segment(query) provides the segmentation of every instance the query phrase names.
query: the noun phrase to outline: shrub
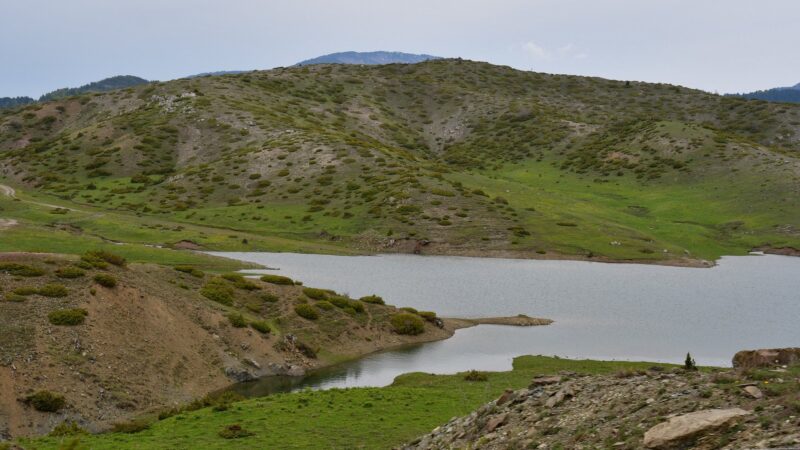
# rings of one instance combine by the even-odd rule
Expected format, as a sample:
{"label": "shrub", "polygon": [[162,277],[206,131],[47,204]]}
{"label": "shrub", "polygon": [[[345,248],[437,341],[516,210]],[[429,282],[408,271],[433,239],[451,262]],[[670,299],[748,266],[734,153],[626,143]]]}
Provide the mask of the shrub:
{"label": "shrub", "polygon": [[238,313],[232,313],[227,316],[232,326],[236,328],[242,328],[247,326],[247,323],[245,319],[242,314]]}
{"label": "shrub", "polygon": [[271,328],[267,322],[262,320],[258,320],[260,321],[254,321],[250,322],[250,326],[257,331],[264,334],[270,334],[271,332]]}
{"label": "shrub", "polygon": [[86,262],[97,268],[106,268],[106,263],[122,267],[127,263],[124,257],[102,250],[91,250],[93,251],[88,251],[81,256],[81,260]]}
{"label": "shrub", "polygon": [[465,374],[464,379],[465,381],[476,382],[481,382],[488,381],[488,373],[474,370],[470,370]]}
{"label": "shrub", "polygon": [[684,369],[688,371],[694,371],[698,370],[695,361],[691,356],[690,353],[687,353],[684,364]]}
{"label": "shrub", "polygon": [[233,305],[233,290],[219,278],[214,278],[205,284],[200,291],[200,294],[209,299],[225,305]]}
{"label": "shrub", "polygon": [[149,420],[141,418],[137,418],[129,421],[116,423],[112,425],[111,431],[118,433],[127,433],[129,434],[136,433],[149,429],[151,424]]}
{"label": "shrub", "polygon": [[424,332],[424,323],[422,319],[416,315],[408,313],[400,313],[393,316],[390,321],[393,328],[396,333],[404,335],[417,335]]}
{"label": "shrub", "polygon": [[263,301],[269,303],[274,303],[278,301],[279,297],[273,294],[269,293],[265,293],[259,296],[259,298]]}
{"label": "shrub", "polygon": [[315,306],[320,309],[325,310],[331,310],[335,308],[333,304],[326,300],[323,300],[316,303]]}
{"label": "shrub", "polygon": [[37,293],[42,296],[54,298],[67,296],[69,292],[65,286],[58,284],[47,284],[37,290]]}
{"label": "shrub", "polygon": [[7,302],[24,302],[26,299],[26,297],[12,292],[13,293],[8,293],[4,296],[3,300]]}
{"label": "shrub", "polygon": [[384,300],[380,296],[374,295],[368,295],[370,296],[365,296],[360,298],[360,301],[367,303],[383,305],[385,304]]}
{"label": "shrub", "polygon": [[308,345],[303,342],[299,340],[295,342],[295,348],[302,354],[307,357],[312,359],[316,359],[317,355],[317,351]]}
{"label": "shrub", "polygon": [[186,273],[198,278],[203,278],[205,274],[204,273],[204,272],[200,270],[193,267],[184,265],[179,265],[181,266],[175,266],[174,269],[179,272]]}
{"label": "shrub", "polygon": [[325,290],[321,289],[313,288],[303,288],[303,293],[308,297],[315,300],[327,300],[329,292]]}
{"label": "shrub", "polygon": [[399,309],[402,311],[404,311],[413,314],[417,314],[418,316],[419,312],[414,308],[410,307],[403,307]]}
{"label": "shrub", "polygon": [[224,279],[233,283],[235,287],[245,290],[257,290],[261,288],[250,281],[246,279],[240,274],[224,274],[220,276]]}
{"label": "shrub", "polygon": [[62,395],[43,390],[44,391],[39,391],[26,397],[26,402],[32,406],[38,411],[45,412],[56,412],[63,408],[66,404],[66,400]]}
{"label": "shrub", "polygon": [[60,278],[68,279],[72,279],[82,277],[85,275],[85,271],[77,267],[71,266],[62,268],[55,270],[55,275]]}
{"label": "shrub", "polygon": [[260,280],[269,283],[279,285],[295,285],[294,281],[290,278],[277,275],[267,274],[260,277]]}
{"label": "shrub", "polygon": [[436,320],[437,316],[435,312],[427,311],[420,311],[419,310],[418,315],[424,319],[429,322],[433,322]]}
{"label": "shrub", "polygon": [[38,289],[34,287],[28,286],[24,286],[16,288],[12,291],[15,294],[23,296],[35,295],[34,294],[38,293]]}
{"label": "shrub", "polygon": [[31,277],[36,277],[44,275],[45,271],[39,268],[21,264],[13,263],[2,262],[0,265],[0,272],[4,272],[14,276]]}
{"label": "shrub", "polygon": [[235,439],[247,437],[255,435],[253,433],[241,427],[241,425],[233,424],[225,427],[218,433],[220,437],[227,439]]}
{"label": "shrub", "polygon": [[48,319],[52,325],[72,326],[78,325],[83,323],[88,313],[85,309],[77,308],[65,309],[52,311],[48,315]]}
{"label": "shrub", "polygon": [[102,273],[94,276],[93,278],[96,283],[104,287],[108,288],[112,288],[117,285],[117,281],[115,277],[109,274],[102,274]]}
{"label": "shrub", "polygon": [[52,437],[62,437],[84,435],[89,433],[79,426],[76,422],[69,421],[65,421],[55,427],[48,435]]}
{"label": "shrub", "polygon": [[315,308],[310,305],[306,304],[302,304],[295,306],[294,311],[300,316],[306,319],[311,320],[316,320],[319,318],[319,314]]}

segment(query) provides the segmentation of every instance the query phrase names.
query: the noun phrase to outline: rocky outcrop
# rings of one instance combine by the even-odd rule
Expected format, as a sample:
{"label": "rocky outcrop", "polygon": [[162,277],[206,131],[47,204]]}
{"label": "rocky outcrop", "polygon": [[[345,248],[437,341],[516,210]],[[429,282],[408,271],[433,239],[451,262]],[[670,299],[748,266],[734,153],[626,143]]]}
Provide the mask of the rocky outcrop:
{"label": "rocky outcrop", "polygon": [[796,347],[794,348],[766,349],[738,351],[734,356],[732,362],[734,368],[745,369],[764,367],[786,366],[800,363],[800,348]]}
{"label": "rocky outcrop", "polygon": [[666,450],[680,448],[698,436],[724,428],[728,428],[741,418],[751,413],[739,408],[731,408],[729,409],[709,409],[676,416],[649,429],[644,435],[643,444],[646,448]]}
{"label": "rocky outcrop", "polygon": [[[564,371],[557,376],[536,376],[527,389],[507,390],[495,400],[480,407],[467,416],[456,418],[408,444],[404,449],[464,449],[503,450],[511,448],[542,449],[568,448],[573,449],[611,448],[618,449],[689,449],[800,448],[800,420],[796,404],[800,386],[800,369],[790,368],[777,370],[770,379],[748,380],[742,372],[728,371],[709,373],[677,369],[634,372],[624,371],[614,375],[580,375]],[[761,391],[756,384],[773,393],[756,398],[751,392]]]}

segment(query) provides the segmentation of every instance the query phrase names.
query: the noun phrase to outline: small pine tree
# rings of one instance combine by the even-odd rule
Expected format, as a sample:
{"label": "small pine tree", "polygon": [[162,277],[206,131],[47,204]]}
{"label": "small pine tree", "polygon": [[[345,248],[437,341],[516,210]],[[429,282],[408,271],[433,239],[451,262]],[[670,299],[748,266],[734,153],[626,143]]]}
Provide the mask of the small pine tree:
{"label": "small pine tree", "polygon": [[684,369],[688,371],[693,371],[697,370],[697,367],[694,359],[692,358],[690,353],[687,353],[686,358],[684,364]]}

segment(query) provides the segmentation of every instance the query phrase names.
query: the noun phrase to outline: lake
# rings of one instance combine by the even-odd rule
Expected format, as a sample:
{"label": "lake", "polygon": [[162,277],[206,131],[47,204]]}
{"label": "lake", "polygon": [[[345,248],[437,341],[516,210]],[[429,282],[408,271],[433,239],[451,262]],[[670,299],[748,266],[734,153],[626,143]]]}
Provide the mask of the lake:
{"label": "lake", "polygon": [[513,357],[528,354],[554,355],[570,358],[637,360],[681,363],[689,351],[699,364],[729,366],[734,352],[744,349],[800,346],[800,258],[774,255],[723,257],[715,267],[704,269],[635,264],[615,264],[580,261],[506,259],[405,255],[345,256],[281,253],[216,252],[212,254],[257,263],[280,270],[252,271],[248,273],[278,273],[303,281],[305,285],[332,289],[356,297],[376,293],[390,304],[435,311],[442,317],[480,317],[524,314],[556,320],[551,326],[523,328],[485,325],[457,331],[453,339],[380,353],[319,372],[303,380],[280,381],[284,386],[337,387],[387,385],[398,374],[410,372],[450,373],[467,370],[510,370]]}

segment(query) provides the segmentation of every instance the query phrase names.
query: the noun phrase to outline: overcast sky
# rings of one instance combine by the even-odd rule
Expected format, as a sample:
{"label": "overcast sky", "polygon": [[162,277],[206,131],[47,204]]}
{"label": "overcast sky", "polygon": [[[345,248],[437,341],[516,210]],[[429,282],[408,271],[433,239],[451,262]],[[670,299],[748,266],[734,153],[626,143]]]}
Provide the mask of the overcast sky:
{"label": "overcast sky", "polygon": [[112,75],[127,74],[161,80],[216,70],[261,69],[290,65],[306,58],[339,51],[392,50],[480,60],[529,70],[670,83],[719,92],[738,92],[800,83],[800,0],[309,0],[0,0],[0,96],[36,96],[62,86],[76,86]]}

